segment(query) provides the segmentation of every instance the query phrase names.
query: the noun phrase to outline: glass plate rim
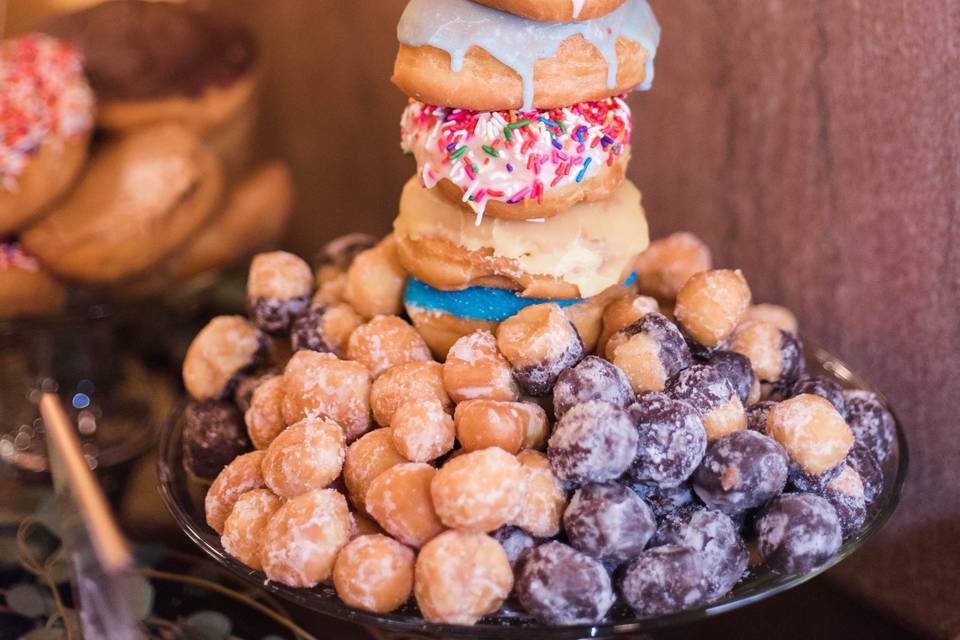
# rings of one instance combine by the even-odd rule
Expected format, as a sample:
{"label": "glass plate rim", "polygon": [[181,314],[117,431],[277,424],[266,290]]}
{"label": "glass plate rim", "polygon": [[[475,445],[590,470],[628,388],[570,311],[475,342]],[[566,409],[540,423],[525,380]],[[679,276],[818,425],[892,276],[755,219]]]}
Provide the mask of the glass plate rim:
{"label": "glass plate rim", "polygon": [[887,502],[874,509],[855,537],[844,542],[837,554],[829,561],[808,574],[796,576],[779,576],[775,584],[757,592],[739,595],[730,594],[705,606],[669,615],[592,624],[563,626],[537,625],[525,620],[520,624],[481,622],[473,626],[431,623],[417,617],[401,614],[379,614],[353,609],[335,599],[327,599],[311,589],[296,589],[265,580],[262,573],[250,569],[224,552],[216,534],[203,523],[199,525],[178,500],[173,487],[175,473],[185,474],[180,467],[169,464],[179,442],[179,418],[184,404],[176,409],[159,433],[157,464],[158,490],[167,509],[188,538],[209,556],[241,578],[266,590],[271,594],[310,610],[342,620],[393,632],[422,634],[445,638],[529,638],[532,632],[548,632],[553,640],[615,636],[688,624],[756,603],[805,583],[833,567],[860,548],[886,524],[899,504],[909,465],[908,445],[902,423],[884,395],[828,351],[807,343],[807,358],[845,386],[868,390],[878,395],[893,415],[896,428],[896,456],[894,476],[889,484],[885,477],[882,495]]}

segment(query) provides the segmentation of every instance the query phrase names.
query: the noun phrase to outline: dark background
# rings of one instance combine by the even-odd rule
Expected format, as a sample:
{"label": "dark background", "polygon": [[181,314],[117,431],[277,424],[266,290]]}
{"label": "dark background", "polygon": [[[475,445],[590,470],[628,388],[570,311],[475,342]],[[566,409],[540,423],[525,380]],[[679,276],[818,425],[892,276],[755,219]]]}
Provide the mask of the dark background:
{"label": "dark background", "polygon": [[[655,237],[683,228],[698,233],[713,247],[718,264],[743,268],[758,300],[784,303],[798,314],[805,337],[834,351],[886,392],[907,428],[911,449],[911,471],[901,509],[880,536],[861,551],[798,596],[763,608],[773,620],[821,602],[804,628],[807,637],[823,637],[833,620],[842,625],[845,599],[834,599],[834,588],[935,637],[955,638],[960,629],[960,363],[960,3],[956,0],[650,0],[664,28],[654,91],[632,96],[636,125],[630,175],[642,191]],[[397,196],[415,166],[399,152],[398,121],[406,98],[389,83],[402,0],[214,0],[207,2],[242,17],[261,35],[267,62],[262,153],[282,155],[293,163],[299,194],[298,213],[288,237],[291,248],[310,255],[322,241],[348,231],[386,232],[396,211]],[[11,21],[26,19],[39,6],[31,0],[11,4]],[[750,620],[746,614],[735,614],[719,631]],[[863,626],[857,637],[878,637],[880,627]],[[75,5],[84,1],[59,0],[40,4]]]}

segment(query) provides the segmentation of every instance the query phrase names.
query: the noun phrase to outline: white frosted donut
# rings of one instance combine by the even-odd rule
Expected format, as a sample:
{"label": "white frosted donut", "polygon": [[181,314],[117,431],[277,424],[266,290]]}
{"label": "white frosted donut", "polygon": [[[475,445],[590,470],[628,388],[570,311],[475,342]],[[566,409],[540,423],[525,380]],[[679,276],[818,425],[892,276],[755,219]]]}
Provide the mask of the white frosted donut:
{"label": "white frosted donut", "polygon": [[570,23],[547,23],[530,20],[466,0],[410,0],[398,24],[399,48],[392,81],[409,96],[428,103],[485,111],[518,108],[552,108],[617,95],[636,88],[649,88],[654,76],[653,63],[660,36],[660,27],[646,0],[627,0],[617,9],[596,19]]}
{"label": "white frosted donut", "polygon": [[588,20],[603,16],[609,13],[622,5],[624,0],[474,0],[482,4],[526,18],[546,22],[570,22]]}

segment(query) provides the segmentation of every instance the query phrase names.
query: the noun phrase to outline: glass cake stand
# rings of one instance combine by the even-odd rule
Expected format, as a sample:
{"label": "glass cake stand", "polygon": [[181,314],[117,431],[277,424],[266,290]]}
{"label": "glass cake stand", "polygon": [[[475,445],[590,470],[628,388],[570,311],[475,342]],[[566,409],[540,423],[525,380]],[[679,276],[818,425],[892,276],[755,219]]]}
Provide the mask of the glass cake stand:
{"label": "glass cake stand", "polygon": [[[907,443],[901,423],[895,416],[897,436],[893,451],[883,464],[884,480],[883,490],[871,507],[864,525],[844,543],[834,558],[811,573],[797,576],[776,575],[763,567],[752,568],[729,595],[703,606],[668,616],[638,618],[622,603],[616,604],[604,621],[593,625],[545,626],[527,617],[517,605],[506,604],[497,614],[483,618],[475,627],[428,623],[421,618],[413,603],[389,614],[376,614],[349,608],[338,599],[332,587],[323,585],[313,589],[297,589],[267,581],[261,572],[251,570],[225,552],[216,533],[205,525],[203,503],[204,488],[188,478],[181,465],[182,412],[178,411],[162,429],[158,462],[159,490],[169,511],[188,537],[215,561],[241,578],[284,600],[310,611],[347,621],[375,630],[377,637],[420,637],[526,639],[541,637],[557,640],[604,637],[641,633],[697,621],[755,603],[804,583],[835,565],[857,550],[887,522],[898,504],[908,465]],[[877,392],[841,361],[825,351],[808,346],[808,369],[810,373],[828,377],[846,388],[859,388]]]}

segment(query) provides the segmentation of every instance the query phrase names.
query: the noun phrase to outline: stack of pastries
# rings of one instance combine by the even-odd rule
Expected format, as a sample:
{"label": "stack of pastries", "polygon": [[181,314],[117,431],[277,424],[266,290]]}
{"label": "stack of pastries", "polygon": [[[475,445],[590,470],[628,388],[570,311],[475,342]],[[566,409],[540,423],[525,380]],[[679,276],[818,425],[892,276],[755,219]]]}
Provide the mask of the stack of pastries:
{"label": "stack of pastries", "polygon": [[113,0],[82,11],[56,16],[32,34],[0,42],[0,252],[8,258],[0,261],[0,318],[54,314],[66,305],[70,292],[94,289],[122,295],[151,295],[265,248],[279,239],[291,206],[292,188],[287,167],[277,161],[254,166],[249,156],[259,64],[256,43],[243,27],[220,15],[171,3]]}
{"label": "stack of pastries", "polygon": [[402,116],[402,147],[417,161],[417,175],[404,186],[394,232],[399,260],[412,277],[406,292],[406,310],[435,353],[444,354],[455,339],[478,328],[491,329],[524,306],[549,300],[558,303],[577,327],[589,351],[597,343],[602,307],[625,291],[635,258],[648,245],[648,229],[638,189],[624,176],[629,159],[632,116],[624,94],[633,89],[650,87],[660,29],[646,1],[530,3],[412,0],[402,15],[398,29],[400,45],[392,81],[412,98]]}
{"label": "stack of pastries", "polygon": [[675,613],[724,599],[754,564],[788,575],[805,574],[835,558],[843,539],[856,535],[885,487],[881,463],[894,449],[895,423],[878,396],[806,374],[796,320],[786,308],[755,304],[740,271],[712,268],[710,252],[695,236],[683,232],[650,243],[637,189],[622,177],[629,152],[630,112],[620,93],[650,82],[658,28],[645,0],[483,0],[411,0],[400,23],[395,82],[413,97],[403,117],[403,144],[417,159],[419,175],[405,185],[393,234],[380,241],[353,233],[323,248],[317,269],[285,251],[258,255],[250,265],[246,315],[215,317],[195,338],[185,356],[182,379],[191,398],[182,421],[182,463],[189,476],[210,484],[203,500],[206,520],[227,553],[273,582],[304,590],[330,583],[347,606],[380,614],[398,610],[438,623],[470,625],[489,615],[567,626]]}

